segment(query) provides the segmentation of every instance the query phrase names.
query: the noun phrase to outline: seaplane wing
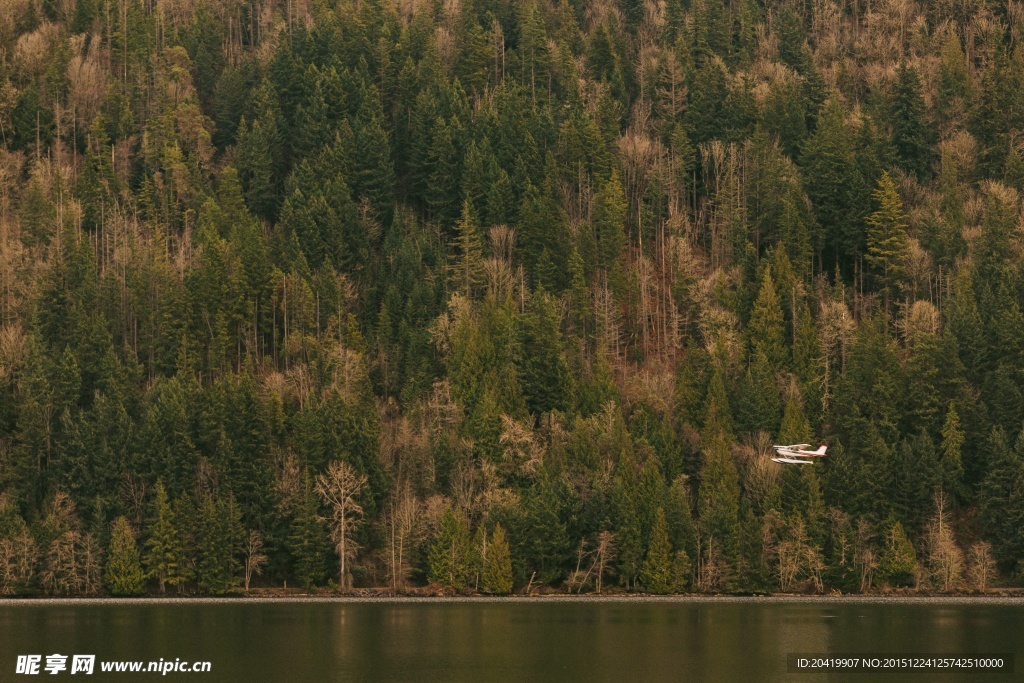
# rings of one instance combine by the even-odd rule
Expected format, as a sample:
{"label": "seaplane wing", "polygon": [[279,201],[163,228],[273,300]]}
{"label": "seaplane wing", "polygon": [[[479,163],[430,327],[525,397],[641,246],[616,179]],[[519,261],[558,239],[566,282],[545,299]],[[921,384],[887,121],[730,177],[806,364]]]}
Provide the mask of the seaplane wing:
{"label": "seaplane wing", "polygon": [[774,445],[773,448],[777,450],[782,449],[782,450],[797,451],[802,449],[809,448],[811,444],[796,444],[792,445]]}
{"label": "seaplane wing", "polygon": [[775,450],[781,455],[804,457],[824,457],[826,454],[827,446],[823,445],[815,450],[806,450],[802,448],[780,446],[776,446]]}

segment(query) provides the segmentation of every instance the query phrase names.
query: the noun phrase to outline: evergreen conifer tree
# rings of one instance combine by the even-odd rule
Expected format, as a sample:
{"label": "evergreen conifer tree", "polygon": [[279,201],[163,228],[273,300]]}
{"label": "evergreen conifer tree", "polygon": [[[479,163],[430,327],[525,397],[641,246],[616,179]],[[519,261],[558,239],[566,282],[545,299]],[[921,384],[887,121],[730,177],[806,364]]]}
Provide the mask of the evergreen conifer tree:
{"label": "evergreen conifer tree", "polygon": [[705,399],[704,410],[704,435],[715,435],[716,431],[721,431],[726,441],[732,440],[733,434],[733,426],[732,415],[725,387],[724,373],[720,363],[716,362],[713,370]]}
{"label": "evergreen conifer tree", "polygon": [[786,444],[811,443],[811,428],[802,408],[802,402],[797,394],[793,392],[787,401],[779,431],[778,442]]}
{"label": "evergreen conifer tree", "polygon": [[487,593],[501,595],[510,593],[513,587],[513,575],[509,544],[501,525],[497,523],[487,547],[487,559],[483,572],[481,583],[482,590]]}
{"label": "evergreen conifer tree", "polygon": [[962,450],[965,439],[965,435],[960,423],[960,418],[954,403],[950,402],[945,418],[941,433],[942,439],[940,447],[941,455],[941,481],[943,490],[950,494],[955,499],[963,496],[963,475]]}
{"label": "evergreen conifer tree", "polygon": [[149,537],[146,544],[145,564],[148,576],[157,578],[161,593],[166,592],[166,585],[180,585],[183,579],[179,565],[183,551],[172,506],[162,482],[158,481],[154,489],[154,494],[147,526]]}
{"label": "evergreen conifer tree", "polygon": [[895,185],[888,173],[883,173],[873,196],[879,209],[868,217],[867,250],[866,258],[878,281],[885,289],[887,302],[891,290],[899,288],[905,270],[908,256],[908,237],[906,231],[906,217],[901,199]]}
{"label": "evergreen conifer tree", "polygon": [[900,522],[894,521],[888,526],[882,552],[879,560],[877,578],[894,586],[902,586],[911,585],[915,580],[918,567],[917,555]]}
{"label": "evergreen conifer tree", "polygon": [[[426,186],[426,202],[432,219],[444,225],[449,225],[456,220],[459,207],[458,201],[459,175],[458,170],[459,160],[454,141],[452,127],[442,119],[438,117],[432,135],[432,142],[428,155],[429,175]],[[465,216],[465,206],[463,212]]]}
{"label": "evergreen conifer tree", "polygon": [[892,140],[897,159],[902,167],[923,181],[929,174],[930,150],[930,133],[929,126],[925,119],[925,105],[920,80],[915,69],[904,62],[900,66],[897,72],[897,80],[893,90],[892,117]]}
{"label": "evergreen conifer tree", "polygon": [[740,495],[738,475],[732,457],[729,438],[720,423],[713,422],[706,425],[702,440],[703,463],[698,494],[698,517],[704,551],[714,554],[707,560],[725,565],[721,568],[723,575],[728,576],[735,558],[738,547],[739,517],[739,499]]}
{"label": "evergreen conifer tree", "polygon": [[464,517],[449,505],[441,518],[439,526],[428,553],[428,576],[430,580],[457,591],[466,587],[469,577],[471,550],[470,538]]}
{"label": "evergreen conifer tree", "polygon": [[128,596],[141,595],[144,591],[145,579],[134,534],[127,519],[123,516],[117,518],[112,525],[107,561],[104,573],[104,581],[111,594],[117,596]]}
{"label": "evergreen conifer tree", "polygon": [[296,578],[308,590],[314,586],[321,585],[327,580],[332,549],[329,531],[324,520],[319,513],[318,499],[312,489],[312,485],[307,479],[304,493],[292,524],[288,544],[289,551],[294,560],[294,570]]}
{"label": "evergreen conifer tree", "polygon": [[740,394],[737,398],[736,413],[737,421],[745,432],[764,431],[772,433],[779,423],[781,408],[777,383],[770,363],[764,352],[758,349],[754,353],[746,374],[740,384]]}
{"label": "evergreen conifer tree", "polygon": [[752,311],[748,327],[751,347],[755,354],[761,351],[774,369],[783,369],[787,354],[783,313],[772,277],[771,266],[766,266],[762,275],[760,289]]}
{"label": "evergreen conifer tree", "polygon": [[656,594],[666,594],[675,591],[675,570],[671,545],[669,539],[666,518],[664,509],[659,507],[656,512],[647,552],[640,574],[640,584],[646,591]]}
{"label": "evergreen conifer tree", "polygon": [[456,225],[458,254],[450,268],[450,279],[453,289],[469,299],[473,298],[485,281],[482,239],[468,199],[463,202],[461,217]]}
{"label": "evergreen conifer tree", "polygon": [[987,538],[991,541],[994,554],[1002,569],[1013,570],[1024,552],[1024,462],[1024,430],[1015,447],[1011,448],[1002,429],[995,426],[986,445],[989,455],[989,470],[981,484],[978,496],[980,505],[979,516]]}
{"label": "evergreen conifer tree", "polygon": [[374,86],[363,93],[362,103],[356,117],[354,136],[354,152],[353,163],[355,175],[354,189],[359,195],[367,198],[376,212],[378,220],[385,225],[390,222],[392,209],[395,177],[389,137],[384,125],[378,93]]}
{"label": "evergreen conifer tree", "polygon": [[209,495],[200,502],[197,532],[197,580],[200,590],[213,594],[225,594],[240,586],[241,578],[238,572],[241,567],[239,556],[242,546],[244,530],[241,524],[240,511],[233,497],[222,500]]}
{"label": "evergreen conifer tree", "polygon": [[846,122],[844,111],[837,100],[833,99],[823,106],[815,133],[806,140],[801,157],[801,165],[808,195],[813,205],[818,224],[824,229],[824,244],[818,245],[828,249],[832,258],[830,262],[839,265],[848,272],[852,268],[855,257],[864,253],[865,240],[862,220],[870,205],[869,188],[857,163],[853,133]]}
{"label": "evergreen conifer tree", "polygon": [[691,495],[687,475],[679,475],[674,479],[667,492],[665,504],[665,513],[672,545],[679,550],[685,552],[689,558],[694,555],[696,547],[696,531],[692,514],[690,500]]}
{"label": "evergreen conifer tree", "polygon": [[617,171],[613,171],[612,177],[603,185],[594,200],[593,215],[594,230],[597,238],[598,254],[598,266],[608,274],[609,282],[615,287],[621,285],[623,276],[621,259],[626,246],[625,226],[626,214],[626,201]]}
{"label": "evergreen conifer tree", "polygon": [[530,412],[537,415],[556,409],[564,412],[569,407],[570,387],[570,373],[563,349],[557,314],[553,301],[541,287],[530,298],[530,311],[521,317],[522,353],[519,361],[525,399]]}

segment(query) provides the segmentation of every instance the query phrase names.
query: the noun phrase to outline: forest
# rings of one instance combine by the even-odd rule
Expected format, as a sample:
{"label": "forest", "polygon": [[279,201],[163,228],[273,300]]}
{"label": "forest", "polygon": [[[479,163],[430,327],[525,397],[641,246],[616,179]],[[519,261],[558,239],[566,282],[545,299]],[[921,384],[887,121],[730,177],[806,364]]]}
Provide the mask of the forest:
{"label": "forest", "polygon": [[[0,0],[0,595],[232,594],[261,589],[461,593],[989,591],[1019,585],[1024,571],[1024,2],[992,0],[294,0]],[[828,443],[828,457],[812,467],[773,464],[772,444]]]}

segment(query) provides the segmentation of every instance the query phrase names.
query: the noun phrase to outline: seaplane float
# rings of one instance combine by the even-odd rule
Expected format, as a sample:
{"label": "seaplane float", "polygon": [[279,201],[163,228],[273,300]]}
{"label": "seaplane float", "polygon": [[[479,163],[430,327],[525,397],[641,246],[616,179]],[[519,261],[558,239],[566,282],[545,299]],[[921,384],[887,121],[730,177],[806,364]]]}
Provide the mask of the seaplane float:
{"label": "seaplane float", "polygon": [[773,447],[776,452],[776,456],[771,458],[773,462],[784,464],[814,464],[818,459],[826,457],[827,446],[823,443],[815,450],[810,450],[811,444],[795,444],[793,445],[774,445]]}

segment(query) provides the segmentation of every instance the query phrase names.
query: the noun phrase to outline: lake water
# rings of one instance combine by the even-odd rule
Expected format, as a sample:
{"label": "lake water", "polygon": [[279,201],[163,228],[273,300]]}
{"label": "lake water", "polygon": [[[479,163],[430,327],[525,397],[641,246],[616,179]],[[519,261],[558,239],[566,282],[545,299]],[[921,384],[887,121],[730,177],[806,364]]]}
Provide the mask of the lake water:
{"label": "lake water", "polygon": [[[0,604],[0,680],[48,680],[153,681],[325,683],[335,681],[624,681],[711,681],[1024,680],[1024,605],[1018,602],[957,602],[765,601],[628,601],[356,602],[78,603],[45,604],[7,601]],[[786,653],[1017,653],[1017,675],[933,671],[914,676],[861,673],[787,673]],[[52,654],[96,654],[96,674],[15,676],[17,655]],[[98,668],[101,660],[210,660],[210,673],[102,674]]]}

